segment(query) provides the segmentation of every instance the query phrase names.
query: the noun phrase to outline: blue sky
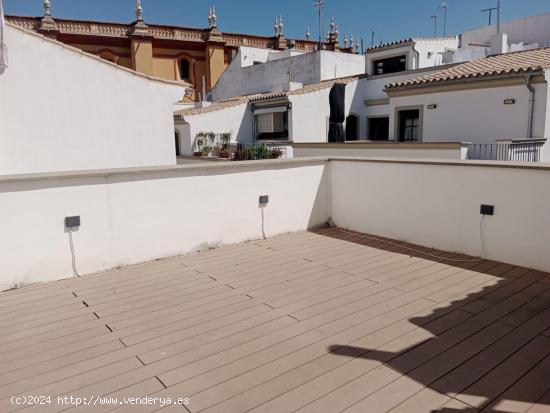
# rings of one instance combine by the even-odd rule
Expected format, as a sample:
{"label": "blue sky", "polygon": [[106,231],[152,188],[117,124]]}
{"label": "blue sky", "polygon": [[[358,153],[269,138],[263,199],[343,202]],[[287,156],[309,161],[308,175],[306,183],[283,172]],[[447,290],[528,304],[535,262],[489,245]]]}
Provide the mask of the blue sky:
{"label": "blue sky", "polygon": [[[433,23],[427,16],[438,14],[438,34],[442,34],[443,21],[442,13],[437,7],[442,1],[434,0],[326,0],[325,14],[327,27],[330,16],[334,15],[342,33],[353,32],[355,37],[365,37],[365,45],[370,44],[371,29],[376,31],[376,43],[414,36],[432,36],[434,31]],[[221,31],[258,34],[271,36],[273,32],[273,22],[276,15],[282,15],[285,25],[285,35],[290,38],[303,38],[308,25],[314,38],[318,32],[317,16],[312,0],[215,0],[216,10]],[[134,17],[134,0],[51,0],[54,17],[122,22],[130,22]],[[207,23],[207,13],[211,0],[143,0],[145,20],[149,22],[196,27],[205,27]],[[448,0],[447,33],[456,34],[463,30],[487,24],[488,16],[479,10],[496,6],[496,0]],[[550,11],[550,0],[502,0],[502,21]],[[42,0],[4,0],[5,14],[42,15]]]}

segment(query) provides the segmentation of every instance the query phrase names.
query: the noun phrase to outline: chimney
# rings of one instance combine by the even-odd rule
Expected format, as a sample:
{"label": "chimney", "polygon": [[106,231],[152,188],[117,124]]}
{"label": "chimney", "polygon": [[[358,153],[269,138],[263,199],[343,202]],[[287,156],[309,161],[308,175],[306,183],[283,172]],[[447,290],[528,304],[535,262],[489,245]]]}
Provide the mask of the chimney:
{"label": "chimney", "polygon": [[495,35],[491,37],[491,49],[490,51],[491,55],[506,53],[508,52],[508,37],[506,33],[501,33]]}

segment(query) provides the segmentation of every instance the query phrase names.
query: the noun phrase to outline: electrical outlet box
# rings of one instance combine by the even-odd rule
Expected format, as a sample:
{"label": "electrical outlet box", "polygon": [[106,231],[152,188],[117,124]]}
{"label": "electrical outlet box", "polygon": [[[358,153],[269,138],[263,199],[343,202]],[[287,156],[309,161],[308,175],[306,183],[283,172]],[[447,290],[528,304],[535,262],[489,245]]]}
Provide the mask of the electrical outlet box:
{"label": "electrical outlet box", "polygon": [[65,220],[65,227],[68,228],[76,228],[80,227],[81,223],[80,216],[73,216],[71,217],[66,217]]}
{"label": "electrical outlet box", "polygon": [[267,205],[269,202],[269,196],[267,195],[263,195],[259,197],[259,204],[262,205]]}
{"label": "electrical outlet box", "polygon": [[480,214],[482,215],[493,216],[494,214],[494,206],[492,205],[488,205],[482,204],[480,208]]}

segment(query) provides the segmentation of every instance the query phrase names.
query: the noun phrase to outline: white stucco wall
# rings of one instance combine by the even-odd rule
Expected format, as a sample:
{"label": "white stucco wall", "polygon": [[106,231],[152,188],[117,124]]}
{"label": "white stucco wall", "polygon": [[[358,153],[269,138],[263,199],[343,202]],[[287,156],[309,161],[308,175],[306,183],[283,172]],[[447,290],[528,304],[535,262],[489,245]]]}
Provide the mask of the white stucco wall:
{"label": "white stucco wall", "polygon": [[457,49],[459,42],[457,37],[449,37],[447,38],[417,39],[415,46],[415,48],[418,52],[419,60],[418,68],[424,68],[438,66],[443,64],[441,52],[442,53],[449,49]]}
{"label": "white stucco wall", "polygon": [[296,82],[307,84],[318,82],[320,78],[319,53],[307,53],[299,56],[271,61],[265,63],[250,66],[242,67],[238,63],[229,65],[213,89],[210,94],[212,101],[219,101],[238,96],[269,92],[282,89],[283,84],[288,83],[289,79],[289,72],[292,64],[293,76]]}
{"label": "white stucco wall", "polygon": [[269,49],[262,48],[248,47],[243,46],[238,49],[237,56],[232,61],[230,66],[240,67],[244,67],[251,66],[256,62],[267,62],[269,55]]}
{"label": "white stucco wall", "polygon": [[485,218],[481,226],[486,258],[550,272],[550,259],[548,255],[550,217],[547,206],[550,202],[550,168],[543,165],[533,168],[462,161],[439,161],[367,159],[345,160],[310,159],[283,161],[266,161],[110,171],[88,173],[0,178],[0,226],[4,234],[0,239],[0,290],[14,285],[72,277],[69,235],[64,228],[63,220],[65,216],[80,215],[82,225],[73,235],[76,264],[80,274],[172,256],[225,244],[260,238],[262,234],[262,210],[258,204],[258,195],[269,195],[269,204],[263,209],[265,236],[301,230],[322,224],[330,217],[340,227],[436,248],[479,256],[482,251],[479,206],[483,203],[495,205],[495,216]]}
{"label": "white stucco wall", "polygon": [[495,206],[495,215],[486,217],[481,225],[485,248],[485,258],[550,272],[550,257],[548,253],[550,242],[550,217],[547,206],[550,202],[550,168],[540,169],[530,169],[475,166],[475,163],[459,161],[454,165],[398,162],[365,162],[331,161],[332,220],[340,227],[417,244],[442,250],[479,256],[482,251],[480,233],[480,204],[490,204]]}
{"label": "white stucco wall", "polygon": [[[292,129],[291,140],[296,143],[309,142],[326,142],[328,131],[328,119],[330,115],[330,109],[329,96],[331,88],[327,88],[322,90],[311,93],[303,94],[290,95],[289,100],[292,104]],[[350,82],[346,86],[346,99],[345,104],[346,112],[346,116],[352,113],[359,115],[359,137],[365,136],[364,121],[362,114],[362,108],[363,104],[360,93],[357,93],[358,84],[364,80],[359,80]]]}
{"label": "white stucco wall", "polygon": [[425,68],[418,70],[414,70],[383,75],[373,76],[368,76],[368,81],[361,85],[361,89],[364,101],[365,100],[381,99],[389,97],[384,90],[385,86],[390,83],[411,79],[421,76],[425,76],[440,70],[442,68]]}
{"label": "white stucco wall", "polygon": [[294,56],[275,60],[270,60],[265,63],[251,66],[242,67],[238,59],[228,67],[211,92],[211,99],[216,102],[238,96],[278,91],[282,91],[284,87],[289,81],[289,75],[291,71],[293,81],[306,85],[337,77],[356,75],[364,73],[364,56],[335,52],[322,51],[318,52],[305,53]]}
{"label": "white stucco wall", "polygon": [[[538,43],[540,47],[550,45],[550,13],[542,14],[501,23],[501,31],[508,34],[508,43]],[[496,34],[496,21],[492,20],[495,22],[492,26],[485,26],[465,31],[461,35],[461,43],[464,48],[470,43],[489,43],[492,36]]]}
{"label": "white stucco wall", "polygon": [[136,171],[130,174],[118,171],[66,177],[21,179],[10,182],[0,179],[0,225],[3,235],[0,239],[0,258],[2,265],[0,276],[0,291],[16,284],[53,280],[72,276],[71,256],[68,233],[64,230],[64,216],[80,215],[82,225],[73,235],[77,269],[82,274],[177,255],[221,245],[262,238],[262,210],[257,202],[260,195],[269,195],[269,204],[263,209],[265,236],[306,229],[326,222],[328,214],[327,162],[321,161],[270,161],[169,167],[164,169]]}
{"label": "white stucco wall", "polygon": [[245,46],[241,46],[238,50],[237,54],[234,60],[235,62],[230,63],[234,66],[246,67],[254,65],[256,63],[264,63],[268,61],[272,61],[304,54],[305,52],[294,49],[289,49],[282,51],[277,50],[253,47]]}
{"label": "white stucco wall", "polygon": [[176,128],[180,133],[180,148],[183,155],[191,156],[196,149],[195,137],[198,132],[213,132],[217,134],[228,132],[233,133],[232,142],[245,143],[253,143],[253,117],[252,113],[248,108],[248,102],[213,111],[201,113],[196,115],[186,115],[185,120],[188,125],[176,124]]}
{"label": "white stucco wall", "polygon": [[387,58],[405,55],[407,59],[406,66],[407,70],[422,69],[442,65],[442,53],[449,49],[457,49],[459,41],[457,37],[442,37],[438,38],[418,38],[414,39],[414,47],[410,45],[377,51],[375,50],[367,53],[366,58],[366,72],[370,75],[374,75],[373,70],[373,62]]}
{"label": "white stucco wall", "polygon": [[352,54],[348,53],[321,51],[321,67],[320,80],[324,80],[357,75],[365,73],[365,56],[360,54]]}
{"label": "white stucco wall", "polygon": [[175,164],[174,132],[172,115],[173,103],[184,96],[184,86],[152,80],[39,36],[7,25],[6,30],[6,42],[9,48],[10,67],[0,78],[0,174],[7,174]]}
{"label": "white stucco wall", "polygon": [[[457,141],[477,143],[492,143],[496,140],[509,139],[523,139],[527,137],[528,114],[528,89],[523,85],[433,93],[391,98],[389,110],[390,116],[390,139],[395,138],[394,117],[396,107],[422,105],[424,109],[423,114],[423,141]],[[546,125],[548,96],[546,83],[535,84],[535,103],[533,133],[533,138],[544,138]],[[506,99],[515,99],[516,103],[512,105],[506,105],[502,102]],[[428,104],[437,104],[437,108],[432,110],[426,109]]]}

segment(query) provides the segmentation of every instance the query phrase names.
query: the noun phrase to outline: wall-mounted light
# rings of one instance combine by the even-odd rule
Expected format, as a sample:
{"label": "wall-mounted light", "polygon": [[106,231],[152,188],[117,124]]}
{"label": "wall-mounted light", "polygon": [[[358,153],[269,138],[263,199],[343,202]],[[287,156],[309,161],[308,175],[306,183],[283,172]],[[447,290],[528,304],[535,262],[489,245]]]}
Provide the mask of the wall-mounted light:
{"label": "wall-mounted light", "polygon": [[437,108],[437,104],[429,104],[428,106],[427,104],[427,109],[428,109],[432,110]]}
{"label": "wall-mounted light", "polygon": [[514,99],[505,99],[504,102],[504,104],[508,105],[515,104],[516,102],[516,100]]}
{"label": "wall-mounted light", "polygon": [[185,92],[185,97],[190,98],[192,95],[194,91],[194,89],[188,87],[188,88],[185,89],[184,94]]}

